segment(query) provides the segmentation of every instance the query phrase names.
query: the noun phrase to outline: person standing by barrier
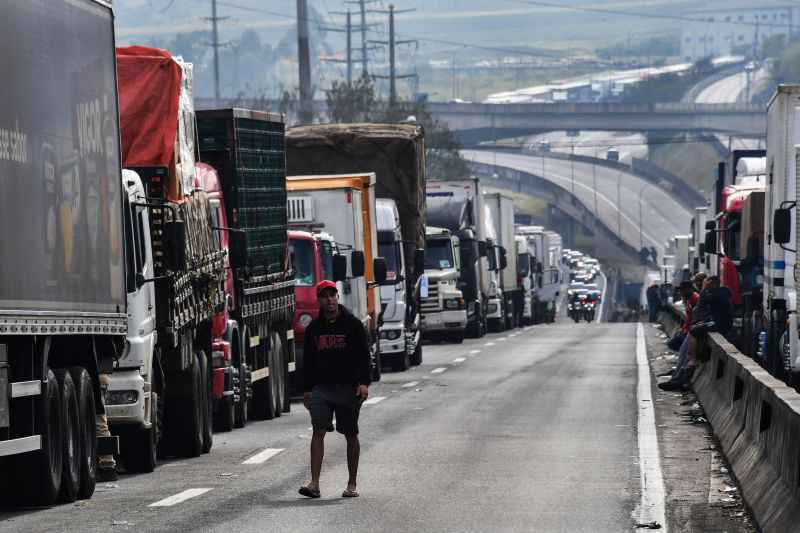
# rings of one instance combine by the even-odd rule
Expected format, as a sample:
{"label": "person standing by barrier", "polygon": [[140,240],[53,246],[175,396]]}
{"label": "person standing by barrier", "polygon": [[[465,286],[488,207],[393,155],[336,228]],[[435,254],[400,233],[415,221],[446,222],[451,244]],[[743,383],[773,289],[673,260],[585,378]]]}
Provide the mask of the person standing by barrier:
{"label": "person standing by barrier", "polygon": [[649,322],[655,322],[657,318],[657,314],[661,304],[661,301],[659,293],[659,288],[657,283],[653,282],[648,288],[646,292],[649,316]]}
{"label": "person standing by barrier", "polygon": [[690,376],[688,369],[689,332],[693,317],[693,311],[699,300],[699,294],[695,291],[695,287],[693,283],[689,281],[683,281],[680,286],[680,292],[682,300],[684,304],[685,314],[680,334],[682,335],[682,341],[680,345],[678,363],[671,375],[671,379],[663,383],[659,383],[658,387],[662,390],[672,391],[685,389],[688,385]]}
{"label": "person standing by barrier", "polygon": [[371,382],[370,359],[366,332],[363,324],[338,302],[338,291],[335,282],[324,280],[317,285],[317,296],[320,307],[319,317],[311,322],[305,332],[304,349],[304,404],[311,414],[313,432],[310,450],[311,480],[298,490],[301,495],[313,498],[321,497],[319,483],[324,452],[324,438],[332,424],[335,413],[337,431],[345,436],[347,443],[347,458],[349,478],[341,497],[357,497],[357,474],[360,451],[358,421],[361,405],[368,396],[368,388]]}

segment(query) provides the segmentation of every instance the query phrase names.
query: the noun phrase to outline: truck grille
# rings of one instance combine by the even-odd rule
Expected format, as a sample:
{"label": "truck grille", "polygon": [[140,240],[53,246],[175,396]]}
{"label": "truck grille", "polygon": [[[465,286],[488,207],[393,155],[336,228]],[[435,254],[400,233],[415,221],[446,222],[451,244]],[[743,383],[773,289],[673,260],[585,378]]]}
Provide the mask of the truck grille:
{"label": "truck grille", "polygon": [[428,289],[428,298],[421,298],[421,310],[423,314],[433,312],[437,312],[442,310],[439,299],[438,288],[435,284],[431,284]]}

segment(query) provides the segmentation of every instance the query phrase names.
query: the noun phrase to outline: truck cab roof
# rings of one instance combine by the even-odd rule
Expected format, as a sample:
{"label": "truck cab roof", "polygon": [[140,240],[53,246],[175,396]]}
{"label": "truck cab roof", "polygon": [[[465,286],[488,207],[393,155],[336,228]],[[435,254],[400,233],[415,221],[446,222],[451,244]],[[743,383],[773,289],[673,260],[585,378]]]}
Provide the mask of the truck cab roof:
{"label": "truck cab roof", "polygon": [[450,230],[443,228],[431,226],[426,226],[426,237],[444,237],[448,238],[452,235]]}

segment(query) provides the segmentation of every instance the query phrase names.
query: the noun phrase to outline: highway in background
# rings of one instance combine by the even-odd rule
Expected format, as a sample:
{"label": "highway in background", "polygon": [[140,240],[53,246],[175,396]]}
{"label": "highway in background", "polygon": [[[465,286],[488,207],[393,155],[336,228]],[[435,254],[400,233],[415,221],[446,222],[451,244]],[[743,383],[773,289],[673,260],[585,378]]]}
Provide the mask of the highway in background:
{"label": "highway in background", "polygon": [[600,221],[615,233],[621,232],[622,239],[636,250],[642,245],[656,248],[660,259],[663,255],[665,242],[673,235],[688,233],[690,218],[690,211],[662,189],[633,174],[603,166],[546,157],[537,156],[473,150],[465,150],[461,153],[469,160],[511,168],[540,176],[568,191],[573,191],[572,169],[574,164],[574,195],[590,211],[595,212],[595,201],[594,184],[597,183],[597,214]]}

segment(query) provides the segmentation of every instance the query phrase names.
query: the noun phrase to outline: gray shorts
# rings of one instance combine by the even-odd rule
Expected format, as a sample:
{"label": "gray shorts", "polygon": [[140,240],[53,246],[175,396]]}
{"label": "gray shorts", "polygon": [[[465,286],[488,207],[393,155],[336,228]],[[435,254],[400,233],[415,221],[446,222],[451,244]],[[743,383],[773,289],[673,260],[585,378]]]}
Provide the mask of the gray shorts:
{"label": "gray shorts", "polygon": [[318,385],[313,388],[310,405],[313,430],[316,432],[325,431],[332,425],[333,415],[336,414],[336,430],[345,435],[358,434],[358,421],[362,399],[356,395],[356,388],[351,385]]}

